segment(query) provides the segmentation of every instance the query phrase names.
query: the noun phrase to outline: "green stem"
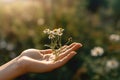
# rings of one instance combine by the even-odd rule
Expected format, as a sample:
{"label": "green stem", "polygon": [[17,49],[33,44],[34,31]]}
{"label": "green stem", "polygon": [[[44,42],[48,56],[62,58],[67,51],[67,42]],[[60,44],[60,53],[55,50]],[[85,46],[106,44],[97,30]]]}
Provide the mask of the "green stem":
{"label": "green stem", "polygon": [[59,38],[59,46],[61,49],[62,45],[61,42],[62,44],[61,39],[61,35]]}

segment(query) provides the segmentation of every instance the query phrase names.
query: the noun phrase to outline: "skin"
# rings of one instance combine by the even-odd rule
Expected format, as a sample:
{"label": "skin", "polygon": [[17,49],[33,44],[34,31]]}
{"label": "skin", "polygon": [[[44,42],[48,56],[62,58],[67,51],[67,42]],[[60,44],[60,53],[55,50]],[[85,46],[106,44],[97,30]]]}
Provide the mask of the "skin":
{"label": "skin", "polygon": [[19,56],[5,64],[0,67],[0,80],[12,80],[17,77],[21,75],[25,74],[29,72],[40,73],[48,72],[53,70],[62,66],[72,58],[76,53],[75,51],[81,47],[82,45],[79,43],[72,43],[72,44],[68,46],[64,46],[60,49],[59,53],[60,51],[60,55],[56,58],[55,59],[55,55],[54,55],[52,50],[50,49],[44,50],[32,49],[28,49],[22,52]]}

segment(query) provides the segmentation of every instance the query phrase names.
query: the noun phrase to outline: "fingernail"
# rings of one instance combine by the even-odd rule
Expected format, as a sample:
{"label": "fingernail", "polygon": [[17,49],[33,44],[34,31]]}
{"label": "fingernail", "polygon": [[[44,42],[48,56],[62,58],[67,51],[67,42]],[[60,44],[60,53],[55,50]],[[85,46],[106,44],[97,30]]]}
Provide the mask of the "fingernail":
{"label": "fingernail", "polygon": [[76,43],[76,46],[82,47],[83,45],[80,43]]}
{"label": "fingernail", "polygon": [[77,54],[74,50],[72,53],[73,54],[75,54],[73,55]]}

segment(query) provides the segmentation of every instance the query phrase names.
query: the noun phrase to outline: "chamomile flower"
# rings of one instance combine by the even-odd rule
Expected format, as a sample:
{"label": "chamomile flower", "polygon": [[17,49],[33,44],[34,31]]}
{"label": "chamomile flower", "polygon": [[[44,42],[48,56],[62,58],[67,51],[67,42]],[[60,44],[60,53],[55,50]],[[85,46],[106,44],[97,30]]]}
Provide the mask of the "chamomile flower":
{"label": "chamomile flower", "polygon": [[119,64],[120,63],[116,60],[112,59],[113,60],[108,60],[106,63],[106,68],[108,72],[109,70],[118,68]]}
{"label": "chamomile flower", "polygon": [[116,34],[111,34],[109,38],[111,41],[119,41],[120,39],[120,35]]}
{"label": "chamomile flower", "polygon": [[50,39],[52,39],[56,37],[52,34],[51,34],[47,37]]}
{"label": "chamomile flower", "polygon": [[[61,50],[62,44],[61,35],[62,37],[63,33],[64,29],[60,28],[56,28],[58,29],[49,30],[51,29],[45,29],[43,32],[48,35],[48,39],[49,38],[51,42],[50,45],[46,45],[46,46],[51,48],[54,52],[53,51],[55,58],[56,61],[57,59],[57,58],[59,55]],[[66,44],[71,41],[71,37],[69,40],[68,38],[68,42]]]}
{"label": "chamomile flower", "polygon": [[51,39],[55,38],[54,31],[50,31],[49,34],[48,38]]}
{"label": "chamomile flower", "polygon": [[46,34],[50,34],[50,29],[46,29],[42,32]]}
{"label": "chamomile flower", "polygon": [[65,30],[62,28],[58,28],[59,33],[60,32],[63,32]]}
{"label": "chamomile flower", "polygon": [[100,56],[104,53],[104,49],[101,47],[94,47],[91,51],[91,55],[94,56]]}
{"label": "chamomile flower", "polygon": [[62,36],[64,29],[60,28],[56,29],[53,30],[54,34],[54,35],[61,36]]}
{"label": "chamomile flower", "polygon": [[60,28],[58,30],[58,34],[56,35],[61,36],[62,36],[64,29]]}
{"label": "chamomile flower", "polygon": [[58,34],[58,29],[54,29],[53,31],[55,36],[56,35]]}

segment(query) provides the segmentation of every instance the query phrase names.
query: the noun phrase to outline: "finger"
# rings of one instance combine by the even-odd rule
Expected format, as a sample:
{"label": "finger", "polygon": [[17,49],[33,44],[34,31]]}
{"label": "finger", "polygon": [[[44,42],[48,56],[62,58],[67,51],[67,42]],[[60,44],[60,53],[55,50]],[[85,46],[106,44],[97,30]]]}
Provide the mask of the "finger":
{"label": "finger", "polygon": [[69,49],[59,55],[58,59],[60,59],[64,57],[68,54],[70,53],[68,52],[74,51],[80,48],[81,46],[81,45],[77,43]]}
{"label": "finger", "polygon": [[66,50],[70,48],[76,44],[76,42],[72,43],[72,44],[68,46],[66,45],[61,48],[57,50],[57,52],[62,53],[66,51]]}
{"label": "finger", "polygon": [[68,46],[62,49],[64,50],[68,49],[72,47],[77,43],[75,42],[73,43]]}
{"label": "finger", "polygon": [[69,54],[63,58],[59,60],[54,63],[54,67],[57,68],[63,65],[71,59],[76,53],[77,52],[71,51],[73,52],[69,52],[71,53]]}
{"label": "finger", "polygon": [[53,54],[56,53],[60,53],[64,51],[64,50],[69,46],[65,45],[64,46],[53,52]]}
{"label": "finger", "polygon": [[45,50],[41,50],[39,51],[43,54],[49,54],[53,52],[53,50],[51,49],[47,49]]}
{"label": "finger", "polygon": [[80,44],[82,46],[80,43],[77,43],[75,42],[71,44],[67,47],[65,48],[60,52],[64,52],[68,49],[71,48],[77,44]]}
{"label": "finger", "polygon": [[76,42],[75,42],[71,44],[70,43],[69,48],[70,48],[76,44]]}
{"label": "finger", "polygon": [[60,54],[58,58],[55,60],[59,60],[63,58],[69,54],[72,52],[76,52],[75,51],[71,51],[70,53],[66,54]]}
{"label": "finger", "polygon": [[[75,42],[70,45],[69,46],[65,45],[64,46],[60,48],[60,50],[66,48],[66,47],[69,48],[76,44],[76,42]],[[58,50],[59,50],[59,49],[58,48]]]}
{"label": "finger", "polygon": [[[48,49],[44,50],[40,50],[41,53],[45,54],[49,54],[53,52],[53,50],[51,49]],[[61,49],[58,49],[58,51],[64,49],[66,46],[67,48],[67,45],[63,45],[65,46],[61,47]]]}
{"label": "finger", "polygon": [[62,50],[68,47],[69,46],[65,45],[63,46],[56,51],[58,51]]}
{"label": "finger", "polygon": [[81,44],[80,43],[76,43],[76,44],[64,52],[65,53],[71,53],[69,52],[74,51],[80,48],[81,46]]}
{"label": "finger", "polygon": [[76,44],[75,42],[70,45],[62,49],[61,52],[63,52],[72,47]]}

